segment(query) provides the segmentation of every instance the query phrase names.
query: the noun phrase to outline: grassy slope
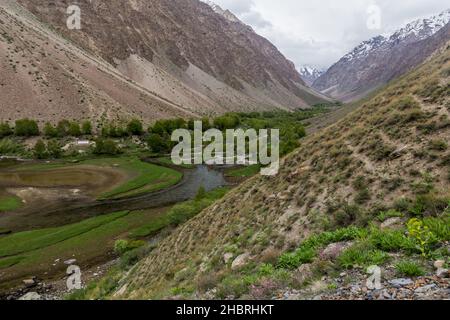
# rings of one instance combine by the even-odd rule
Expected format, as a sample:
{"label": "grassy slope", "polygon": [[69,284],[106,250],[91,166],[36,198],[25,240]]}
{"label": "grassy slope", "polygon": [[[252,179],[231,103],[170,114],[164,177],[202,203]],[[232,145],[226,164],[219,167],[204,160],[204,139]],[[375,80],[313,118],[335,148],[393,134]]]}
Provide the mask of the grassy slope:
{"label": "grassy slope", "polygon": [[171,169],[143,162],[136,158],[111,158],[109,159],[98,159],[85,161],[82,163],[87,164],[103,166],[115,166],[128,172],[135,177],[119,187],[109,192],[103,194],[100,198],[102,199],[115,198],[139,195],[143,193],[157,191],[166,188],[179,182],[182,177],[181,173]]}
{"label": "grassy slope", "polygon": [[117,157],[113,158],[101,158],[81,161],[77,164],[71,163],[61,163],[41,164],[25,165],[21,166],[16,170],[27,171],[44,171],[54,169],[64,168],[69,166],[84,165],[89,165],[109,167],[115,168],[123,170],[129,174],[131,178],[125,183],[111,191],[102,194],[99,198],[104,199],[116,198],[139,195],[143,193],[157,191],[173,185],[179,182],[182,178],[182,174],[172,169],[143,162],[136,157]]}
{"label": "grassy slope", "polygon": [[61,227],[24,232],[14,234],[0,238],[0,270],[9,276],[3,278],[2,282],[22,276],[44,272],[53,272],[62,265],[51,267],[56,259],[69,259],[75,257],[81,264],[98,259],[110,254],[113,248],[114,240],[125,235],[131,230],[138,228],[143,224],[149,224],[165,215],[166,209],[150,210],[131,212],[119,212],[96,217],[74,224]]}
{"label": "grassy slope", "polygon": [[231,192],[222,200],[181,227],[138,265],[128,277],[125,297],[147,298],[170,295],[169,288],[179,286],[180,282],[176,276],[183,270],[191,270],[189,277],[183,282],[184,286],[195,287],[197,279],[211,273],[220,274],[230,272],[229,267],[223,263],[223,255],[229,251],[235,256],[244,253],[250,253],[254,261],[261,261],[268,255],[278,255],[287,249],[297,247],[301,241],[314,232],[319,232],[331,226],[336,227],[354,224],[363,224],[375,218],[381,211],[425,193],[432,206],[439,198],[448,199],[450,179],[449,162],[450,154],[445,143],[450,141],[448,88],[450,63],[450,50],[448,49],[420,68],[395,82],[362,106],[364,112],[357,110],[338,123],[306,139],[300,148],[283,161],[279,175],[273,178],[255,177]]}
{"label": "grassy slope", "polygon": [[6,211],[12,211],[17,209],[21,207],[22,205],[21,199],[17,197],[13,196],[0,196],[0,213]]}

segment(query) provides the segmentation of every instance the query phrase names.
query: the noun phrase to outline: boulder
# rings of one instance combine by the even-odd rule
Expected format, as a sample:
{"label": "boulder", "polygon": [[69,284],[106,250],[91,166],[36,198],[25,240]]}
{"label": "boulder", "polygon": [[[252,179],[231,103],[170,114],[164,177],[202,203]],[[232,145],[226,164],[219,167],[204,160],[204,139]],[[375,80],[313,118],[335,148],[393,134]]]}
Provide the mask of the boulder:
{"label": "boulder", "polygon": [[41,300],[42,298],[42,296],[35,292],[30,292],[17,299],[20,300],[24,300],[28,301],[35,300]]}
{"label": "boulder", "polygon": [[231,253],[225,253],[223,257],[224,263],[227,264],[228,264],[228,262],[232,259],[234,255]]}
{"label": "boulder", "polygon": [[394,218],[390,218],[383,222],[380,227],[382,228],[380,229],[385,229],[392,228],[401,224],[401,219],[398,217],[392,217]]}
{"label": "boulder", "polygon": [[393,287],[400,288],[406,286],[408,286],[414,284],[413,280],[408,278],[400,278],[398,279],[394,279],[389,281],[389,282]]}
{"label": "boulder", "polygon": [[320,258],[324,260],[334,260],[345,250],[352,246],[353,242],[341,242],[337,243],[334,243],[327,246],[319,255]]}
{"label": "boulder", "polygon": [[232,262],[232,267],[231,265],[232,270],[236,270],[239,269],[245,265],[247,261],[250,256],[250,254],[249,253],[245,253],[240,255]]}

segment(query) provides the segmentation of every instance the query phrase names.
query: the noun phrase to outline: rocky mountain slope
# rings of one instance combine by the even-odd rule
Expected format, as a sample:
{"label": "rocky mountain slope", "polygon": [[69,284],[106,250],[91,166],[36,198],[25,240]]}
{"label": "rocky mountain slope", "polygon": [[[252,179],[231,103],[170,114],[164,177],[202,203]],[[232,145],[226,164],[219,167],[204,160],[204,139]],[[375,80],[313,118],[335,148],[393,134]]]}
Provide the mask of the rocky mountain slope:
{"label": "rocky mountain slope", "polygon": [[[448,261],[450,184],[449,150],[450,132],[450,102],[449,98],[450,62],[450,42],[433,59],[362,103],[363,112],[357,110],[336,124],[303,140],[301,147],[282,161],[280,173],[275,177],[255,177],[246,182],[163,240],[139,263],[125,274],[120,274],[106,281],[90,294],[97,297],[113,286],[114,290],[108,294],[110,298],[152,298],[169,297],[222,298],[270,298],[279,294],[298,299],[314,297],[319,290],[330,292],[329,298],[339,298],[336,289],[340,282],[348,284],[364,276],[364,264],[378,264],[387,270],[386,277],[396,272],[421,275],[402,266],[417,263],[398,259],[416,259],[430,270],[430,277],[393,281],[386,292],[377,291],[382,297],[394,297],[396,288],[403,288],[402,298],[416,298],[430,289],[437,298],[449,297],[447,278],[435,278],[433,264],[422,258],[414,239],[414,224],[408,227],[409,232],[404,231],[404,224],[412,217],[420,218],[419,225],[425,223],[441,241],[430,247],[432,257],[444,257],[444,261],[438,264],[442,270]],[[304,288],[304,283],[312,285],[313,296],[307,296],[304,290],[293,293],[292,288]],[[355,292],[366,298],[375,293],[361,286]],[[339,241],[332,247],[317,254],[318,247]],[[352,288],[346,287],[339,296],[345,298],[344,291],[351,297]],[[359,276],[349,277],[349,272],[360,272]],[[340,259],[336,261],[336,256],[347,250]]]}
{"label": "rocky mountain slope", "polygon": [[[17,1],[55,32],[74,43],[78,48],[113,68],[115,73],[169,102],[186,114],[209,115],[235,110],[264,110],[276,108],[293,109],[324,102],[326,98],[307,87],[301,79],[292,62],[288,61],[270,42],[259,36],[249,27],[233,18],[229,12],[218,13],[207,4],[196,0],[157,0],[149,2],[142,0],[122,1],[84,0],[76,2],[81,10],[81,30],[69,30],[66,25],[68,7],[71,3],[64,1],[19,0]],[[15,38],[10,28],[5,27],[4,31],[10,38]],[[13,42],[11,50],[15,50]]]}
{"label": "rocky mountain slope", "polygon": [[60,119],[91,119],[98,123],[107,120],[113,121],[135,117],[149,120],[170,117],[188,117],[196,115],[179,105],[173,103],[125,77],[110,64],[98,57],[88,53],[59,36],[47,26],[41,23],[14,1],[2,0],[0,10],[0,119],[8,121],[27,117],[36,119],[41,122],[48,121],[56,122]]}
{"label": "rocky mountain slope", "polygon": [[305,82],[307,85],[311,86],[319,77],[325,73],[325,71],[319,70],[313,67],[307,66],[302,66],[299,71],[302,78]]}
{"label": "rocky mountain slope", "polygon": [[362,43],[351,52],[346,55],[313,83],[313,88],[328,94],[343,101],[351,101],[363,97],[368,93],[410,70],[420,64],[434,51],[450,39],[450,28],[448,24],[450,17],[450,9],[431,18],[418,20],[411,23],[389,36],[378,36]]}

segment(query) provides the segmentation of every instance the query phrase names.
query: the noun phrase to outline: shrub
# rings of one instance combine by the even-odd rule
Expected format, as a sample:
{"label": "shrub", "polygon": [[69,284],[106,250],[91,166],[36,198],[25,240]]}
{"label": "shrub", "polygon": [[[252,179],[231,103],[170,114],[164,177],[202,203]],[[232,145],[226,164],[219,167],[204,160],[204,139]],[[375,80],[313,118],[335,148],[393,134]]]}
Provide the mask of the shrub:
{"label": "shrub", "polygon": [[29,137],[34,136],[38,136],[39,134],[39,129],[37,124],[36,121],[28,119],[20,119],[22,120],[17,120],[15,123],[15,135],[18,136]]}
{"label": "shrub", "polygon": [[13,134],[13,131],[8,122],[1,122],[0,125],[0,138],[3,138],[9,136]]}
{"label": "shrub", "polygon": [[433,242],[435,238],[434,234],[430,231],[428,226],[424,225],[423,221],[418,219],[414,218],[407,222],[407,227],[409,236],[415,240],[418,248],[421,252],[423,256],[427,256],[430,250],[430,247]]}
{"label": "shrub", "polygon": [[121,153],[121,151],[117,144],[113,140],[100,138],[96,140],[95,146],[93,152],[94,154],[105,155],[116,155],[120,153]]}
{"label": "shrub", "polygon": [[410,261],[400,261],[395,265],[397,273],[401,276],[413,277],[417,276],[421,276],[425,275],[425,272],[420,265],[419,266],[416,262]]}
{"label": "shrub", "polygon": [[439,140],[434,140],[430,141],[430,147],[432,150],[439,151],[446,151],[448,148],[448,144],[446,141],[438,139]]}
{"label": "shrub", "polygon": [[372,265],[381,265],[385,263],[389,258],[388,254],[380,250],[374,248],[368,243],[363,242],[357,244],[346,250],[338,257],[338,262],[342,267],[347,268],[352,268],[360,266],[366,267]]}
{"label": "shrub", "polygon": [[63,153],[63,151],[60,144],[55,140],[50,140],[47,144],[47,149],[49,156],[55,159],[57,159],[61,157]]}
{"label": "shrub", "polygon": [[143,126],[140,120],[136,119],[134,119],[130,121],[127,126],[127,130],[128,134],[133,135],[142,135],[144,130],[143,131]]}
{"label": "shrub", "polygon": [[390,218],[399,217],[403,217],[403,214],[400,212],[396,210],[388,210],[390,211],[386,211],[380,212],[377,218],[380,222],[383,222]]}
{"label": "shrub", "polygon": [[68,133],[69,125],[70,127],[70,122],[66,120],[62,120],[60,121],[59,121],[56,128],[58,138],[59,137],[66,137]]}
{"label": "shrub", "polygon": [[45,144],[42,140],[38,140],[35,145],[33,151],[34,158],[39,159],[46,159],[48,156],[47,149]]}
{"label": "shrub", "polygon": [[24,149],[22,145],[18,143],[17,143],[11,139],[6,138],[0,140],[0,155],[14,155],[23,153]]}
{"label": "shrub", "polygon": [[79,123],[75,122],[71,122],[69,125],[67,133],[71,136],[74,137],[78,137],[82,135],[81,129]]}
{"label": "shrub", "polygon": [[84,121],[82,124],[81,130],[83,135],[91,135],[92,133],[92,125],[90,121]]}
{"label": "shrub", "polygon": [[114,245],[114,250],[116,254],[121,255],[125,254],[125,253],[143,246],[146,244],[144,241],[136,240],[132,241],[124,240],[117,240]]}
{"label": "shrub", "polygon": [[44,127],[44,135],[49,138],[54,138],[58,136],[58,133],[56,129],[52,124],[47,122]]}

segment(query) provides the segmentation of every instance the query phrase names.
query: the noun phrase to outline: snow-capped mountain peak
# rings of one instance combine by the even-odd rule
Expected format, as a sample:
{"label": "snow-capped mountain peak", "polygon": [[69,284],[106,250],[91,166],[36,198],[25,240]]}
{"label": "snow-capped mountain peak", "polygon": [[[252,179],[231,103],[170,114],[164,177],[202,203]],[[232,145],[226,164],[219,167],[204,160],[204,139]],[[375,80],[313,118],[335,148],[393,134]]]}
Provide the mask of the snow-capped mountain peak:
{"label": "snow-capped mountain peak", "polygon": [[448,9],[437,15],[423,19],[419,19],[407,24],[406,26],[388,35],[380,35],[363,42],[352,51],[343,57],[343,61],[351,61],[355,59],[360,59],[365,58],[373,52],[381,49],[386,49],[394,45],[402,43],[411,43],[423,40],[435,34],[447,24],[450,20],[450,9]]}
{"label": "snow-capped mountain peak", "polygon": [[213,10],[215,12],[218,14],[219,14],[228,20],[232,22],[241,22],[231,11],[222,9],[220,6],[213,2],[209,0],[200,0],[203,2],[209,5]]}
{"label": "snow-capped mountain peak", "polygon": [[299,68],[299,72],[303,80],[309,85],[310,85],[325,72],[324,70],[320,70],[316,68],[309,66],[303,66]]}

